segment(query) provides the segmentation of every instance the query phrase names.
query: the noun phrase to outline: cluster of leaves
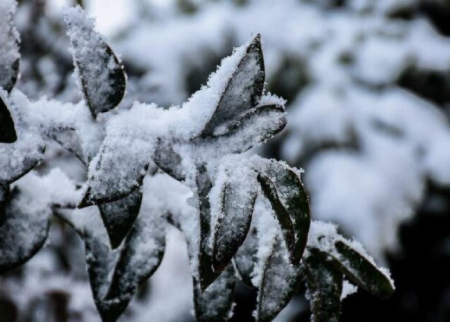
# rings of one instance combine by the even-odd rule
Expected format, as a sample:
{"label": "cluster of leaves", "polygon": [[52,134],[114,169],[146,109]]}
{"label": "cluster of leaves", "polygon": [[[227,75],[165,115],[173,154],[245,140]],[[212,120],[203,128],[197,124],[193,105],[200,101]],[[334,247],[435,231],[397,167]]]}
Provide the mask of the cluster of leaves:
{"label": "cluster of leaves", "polygon": [[[31,170],[44,158],[45,141],[55,140],[77,156],[89,170],[89,177],[80,202],[62,199],[50,202],[51,213],[60,217],[78,233],[84,242],[87,267],[94,300],[103,321],[116,321],[123,313],[140,285],[152,275],[160,264],[164,254],[166,224],[174,225],[184,233],[187,240],[193,281],[195,313],[198,321],[225,321],[231,316],[234,286],[237,278],[258,290],[257,321],[270,321],[286,306],[302,281],[307,284],[315,321],[338,321],[340,312],[340,303],[344,277],[369,292],[382,298],[391,295],[394,289],[392,282],[384,271],[379,269],[363,251],[331,229],[327,234],[320,234],[321,223],[311,223],[308,199],[298,171],[281,162],[243,154],[248,150],[279,133],[286,124],[283,101],[264,92],[265,70],[259,34],[234,52],[227,62],[223,62],[206,86],[179,109],[162,110],[151,105],[120,108],[120,103],[125,93],[126,77],[122,64],[102,36],[95,32],[92,20],[87,19],[80,8],[70,10],[67,21],[75,68],[84,100],[82,107],[90,110],[89,124],[101,138],[99,143],[86,148],[81,127],[41,122],[31,128],[25,120],[28,116],[20,115],[20,93],[12,88],[18,76],[19,59],[11,61],[10,57],[19,57],[19,42],[9,14],[6,26],[0,29],[0,38],[12,46],[5,57],[0,57],[0,153],[0,273],[5,273],[23,264],[42,248],[47,238],[50,221],[49,216],[37,216],[23,205],[22,191],[14,183]],[[146,176],[151,180],[156,172],[163,172],[192,189],[193,194],[187,206],[195,210],[190,218],[145,206],[142,185]],[[184,125],[186,114],[195,103],[207,109],[192,128]],[[165,131],[158,130],[158,124],[151,119],[139,120],[143,116],[169,118],[168,124],[160,120]],[[90,220],[80,220],[82,211],[86,212]],[[31,241],[22,244],[23,237]],[[143,130],[142,121],[149,127]]]}

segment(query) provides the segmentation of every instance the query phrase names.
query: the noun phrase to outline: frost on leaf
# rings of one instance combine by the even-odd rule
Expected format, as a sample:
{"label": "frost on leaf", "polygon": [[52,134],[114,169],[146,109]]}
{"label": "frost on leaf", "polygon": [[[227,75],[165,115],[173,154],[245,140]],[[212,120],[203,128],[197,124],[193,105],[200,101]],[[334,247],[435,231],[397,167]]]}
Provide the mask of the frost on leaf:
{"label": "frost on leaf", "polygon": [[198,170],[196,181],[199,207],[200,237],[198,244],[199,249],[198,254],[198,282],[201,289],[203,292],[221,273],[213,271],[213,264],[212,249],[209,241],[212,230],[211,223],[211,206],[209,196],[212,186],[211,180],[209,175],[207,172],[205,167],[200,167]]}
{"label": "frost on leaf", "polygon": [[298,267],[291,265],[289,258],[289,253],[284,244],[277,235],[273,240],[269,255],[262,264],[263,270],[258,289],[258,299],[256,315],[256,320],[262,322],[268,322],[273,320],[278,314],[289,302],[297,290],[300,280],[299,271]]}
{"label": "frost on leaf", "polygon": [[135,192],[124,198],[114,202],[100,205],[99,208],[103,222],[107,231],[112,249],[117,248],[121,243],[128,233],[133,225],[137,216],[138,216],[142,200],[142,194],[138,189]]}
{"label": "frost on leaf", "polygon": [[282,229],[284,239],[288,246],[291,256],[291,260],[293,264],[298,265],[303,254],[307,242],[310,225],[310,214],[308,198],[302,184],[299,175],[292,169],[281,162],[271,160],[265,162],[258,170],[258,181],[260,182],[263,193],[270,202],[275,213],[277,219]]}
{"label": "frost on leaf", "polygon": [[377,267],[370,258],[368,258],[362,253],[351,247],[351,244],[341,240],[335,242],[335,252],[330,255],[333,259],[333,262],[341,272],[342,271],[351,282],[362,288],[371,294],[381,298],[386,298],[392,295],[395,290],[393,283],[387,274],[387,272]]}
{"label": "frost on leaf", "polygon": [[108,237],[96,208],[91,207],[72,213],[64,212],[59,215],[79,233],[85,244],[86,262],[92,291],[97,308],[104,322],[114,322],[122,315],[140,285],[148,279],[158,267],[161,262],[165,247],[165,222],[163,216],[145,211],[138,217],[126,238],[120,247],[114,250],[110,249]]}
{"label": "frost on leaf", "polygon": [[5,143],[13,143],[17,141],[17,136],[13,120],[5,102],[1,94],[0,96],[0,144]]}
{"label": "frost on leaf", "polygon": [[[2,88],[8,92],[10,92],[14,86],[18,77],[20,57],[19,48],[19,35],[16,29],[13,27],[12,16],[15,10],[16,4],[11,1],[3,1],[0,5],[0,83],[0,88]],[[0,114],[0,116],[0,126],[2,123]]]}
{"label": "frost on leaf", "polygon": [[340,305],[343,282],[343,275],[333,267],[332,264],[327,261],[319,254],[315,254],[314,253],[307,257],[303,261],[303,271],[308,291],[307,296],[311,304],[312,316],[312,322],[338,322],[340,315]]}
{"label": "frost on leaf", "polygon": [[213,136],[218,129],[220,132],[220,127],[229,122],[236,121],[236,117],[240,115],[257,104],[263,93],[264,83],[265,78],[264,63],[261,46],[260,36],[258,33],[246,47],[244,55],[240,59],[233,73],[226,82],[225,87],[222,93],[218,104],[213,115],[205,127],[202,136]]}
{"label": "frost on leaf", "polygon": [[90,165],[87,189],[79,207],[84,207],[96,204],[115,201],[125,197],[141,186],[150,162],[150,151],[146,151],[147,143],[137,138],[129,138],[125,136],[114,136],[110,135],[105,139],[98,155],[92,161]]}
{"label": "frost on leaf", "polygon": [[222,271],[228,264],[244,241],[249,230],[255,201],[257,194],[255,175],[254,171],[247,167],[232,162],[221,170],[210,194],[210,202],[212,206],[212,230],[211,243],[213,259],[213,266],[215,271]]}
{"label": "frost on leaf", "polygon": [[207,151],[214,151],[218,146],[222,155],[236,153],[242,153],[272,137],[284,129],[286,122],[284,108],[280,105],[266,105],[253,108],[242,115],[233,122],[227,124],[226,132],[217,137],[201,139],[196,141],[198,148]]}
{"label": "frost on leaf", "polygon": [[18,189],[14,189],[9,192],[7,188],[0,185],[0,206],[3,206],[0,210],[0,275],[25,263],[41,249],[47,239],[49,227],[49,222],[47,214],[42,211],[35,212],[29,207],[22,204],[25,202],[30,202],[27,195]]}
{"label": "frost on leaf", "polygon": [[194,300],[195,314],[198,322],[226,322],[231,317],[233,305],[233,300],[235,284],[235,273],[232,265],[229,265],[222,273],[206,290],[202,291],[198,282],[194,279]]}
{"label": "frost on leaf", "polygon": [[73,56],[77,75],[79,79],[79,86],[83,93],[85,100],[95,118],[100,113],[109,111],[118,105],[122,99],[125,93],[126,83],[126,76],[122,65],[117,57],[102,35],[94,30],[95,25],[94,20],[87,17],[85,12],[79,7],[67,9],[65,16],[65,20],[68,26],[68,34],[72,45],[71,52]]}
{"label": "frost on leaf", "polygon": [[339,321],[340,303],[342,291],[343,276],[356,285],[364,289],[373,295],[383,298],[391,296],[395,288],[387,270],[377,267],[373,260],[358,243],[348,241],[338,234],[335,226],[320,222],[313,222],[308,241],[308,247],[302,262],[314,314],[314,321],[320,322],[325,321]]}
{"label": "frost on leaf", "polygon": [[24,127],[19,125],[18,130],[18,140],[11,144],[4,144],[0,143],[0,185],[5,185],[14,182],[23,176],[31,170],[43,159],[45,150],[45,144],[44,142],[37,133],[29,131]]}

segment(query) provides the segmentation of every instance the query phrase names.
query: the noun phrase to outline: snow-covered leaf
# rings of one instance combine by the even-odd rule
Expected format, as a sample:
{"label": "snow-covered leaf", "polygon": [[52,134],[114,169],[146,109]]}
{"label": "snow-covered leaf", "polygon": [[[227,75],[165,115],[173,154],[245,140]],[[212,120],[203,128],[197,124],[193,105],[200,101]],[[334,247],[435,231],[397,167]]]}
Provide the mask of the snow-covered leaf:
{"label": "snow-covered leaf", "polygon": [[13,120],[5,102],[2,96],[0,94],[0,144],[5,143],[13,143],[17,141],[17,136]]}
{"label": "snow-covered leaf", "polygon": [[245,53],[241,56],[236,68],[224,84],[224,88],[214,113],[202,132],[202,136],[213,136],[218,129],[224,124],[234,120],[246,111],[256,105],[261,97],[263,92],[265,75],[264,66],[264,61],[261,46],[260,35],[258,34],[249,42],[245,49]]}
{"label": "snow-covered leaf", "polygon": [[219,174],[218,179],[213,188],[210,194],[210,201],[213,212],[213,223],[211,241],[213,257],[213,266],[215,271],[222,271],[228,264],[244,241],[249,230],[254,206],[257,194],[257,186],[254,178],[256,175],[254,171],[236,164],[231,164]]}
{"label": "snow-covered leaf", "polygon": [[87,184],[87,189],[79,207],[84,207],[96,204],[115,201],[125,197],[141,186],[150,162],[150,150],[146,153],[145,148],[147,144],[136,138],[119,137],[111,136],[105,139],[99,153],[91,162],[89,169],[89,176]]}
{"label": "snow-covered leaf", "polygon": [[64,212],[59,215],[79,233],[85,244],[86,262],[92,291],[95,303],[103,321],[114,322],[122,315],[140,285],[148,279],[158,267],[163,257],[165,246],[165,217],[154,213],[144,212],[137,218],[131,230],[120,247],[114,250],[110,248],[107,234],[103,227],[99,212],[92,207],[73,213]]}
{"label": "snow-covered leaf", "polygon": [[121,244],[133,225],[137,216],[138,216],[142,200],[142,193],[138,190],[137,190],[128,196],[117,201],[100,205],[99,208],[103,222],[107,231],[112,249],[116,248]]}
{"label": "snow-covered leaf", "polygon": [[47,214],[41,211],[37,213],[30,211],[30,208],[21,203],[29,201],[26,197],[22,198],[20,189],[14,189],[9,192],[6,187],[2,187],[3,203],[0,199],[0,206],[4,207],[0,212],[0,275],[25,263],[41,249],[47,238],[50,224]]}
{"label": "snow-covered leaf", "polygon": [[126,83],[126,76],[122,65],[117,57],[102,35],[94,30],[95,24],[93,19],[88,18],[85,12],[79,7],[67,9],[65,16],[65,20],[68,26],[68,34],[72,45],[71,52],[73,56],[80,87],[83,93],[85,100],[95,118],[100,113],[109,111],[118,105],[122,99],[125,93]]}
{"label": "snow-covered leaf", "polygon": [[312,224],[308,242],[308,256],[310,253],[333,267],[335,271],[343,275],[352,283],[364,289],[370,293],[381,298],[386,298],[393,294],[395,288],[387,270],[386,269],[377,267],[373,259],[368,255],[360,244],[355,241],[350,242],[337,233],[337,227],[330,224],[316,221]]}
{"label": "snow-covered leaf", "polygon": [[302,184],[299,175],[292,169],[283,163],[271,160],[264,163],[264,166],[260,167],[258,178],[265,196],[270,202],[283,232],[284,239],[288,246],[291,256],[291,260],[293,264],[298,265],[300,261],[306,246],[310,224],[310,214],[308,198]]}
{"label": "snow-covered leaf", "polygon": [[371,259],[367,258],[363,253],[352,247],[351,244],[341,240],[337,240],[335,244],[336,252],[330,255],[333,259],[333,263],[350,281],[373,295],[382,298],[386,298],[392,295],[395,291],[395,287],[387,272],[384,270],[377,267]]}
{"label": "snow-covered leaf", "polygon": [[263,105],[265,106],[256,107],[248,111],[235,121],[222,125],[223,131],[219,136],[210,138],[200,138],[194,142],[198,148],[207,151],[217,151],[217,153],[222,155],[236,153],[242,153],[272,137],[281,131],[285,127],[286,123],[284,108],[280,105]]}
{"label": "snow-covered leaf", "polygon": [[0,88],[2,88],[8,92],[10,92],[14,86],[18,77],[19,71],[20,54],[19,51],[19,34],[13,25],[12,16],[14,14],[16,6],[15,2],[9,1],[5,1],[0,4],[0,80]]}
{"label": "snow-covered leaf", "polygon": [[206,290],[202,291],[198,282],[194,278],[194,305],[196,318],[198,322],[226,322],[231,316],[232,312],[234,291],[236,278],[235,277],[235,273],[232,265],[229,265],[222,273]]}
{"label": "snow-covered leaf", "polygon": [[20,128],[18,131],[18,140],[11,144],[0,144],[0,184],[5,185],[14,182],[23,176],[31,170],[43,159],[46,146],[44,142],[36,133],[27,131],[26,129]]}
{"label": "snow-covered leaf", "polygon": [[278,314],[289,302],[297,290],[301,280],[300,277],[301,276],[299,268],[291,264],[289,259],[290,255],[283,242],[281,241],[279,236],[275,236],[271,246],[270,254],[265,259],[263,266],[263,271],[258,288],[258,299],[256,315],[256,320],[262,322],[268,322],[273,320]]}
{"label": "snow-covered leaf", "polygon": [[343,282],[343,275],[331,263],[327,261],[325,257],[318,252],[314,251],[309,256],[305,257],[302,263],[302,269],[308,290],[307,297],[310,301],[312,313],[312,322],[339,322],[340,312],[340,306]]}
{"label": "snow-covered leaf", "polygon": [[209,194],[212,187],[212,183],[209,175],[205,167],[199,167],[196,180],[199,207],[200,225],[200,239],[198,245],[199,249],[198,254],[198,282],[201,289],[203,292],[221,273],[213,271],[213,264],[212,249],[210,243],[210,236],[212,232],[211,223],[211,207],[209,198]]}
{"label": "snow-covered leaf", "polygon": [[162,260],[165,248],[166,223],[164,216],[152,213],[146,213],[138,217],[128,236],[125,241],[115,268],[114,272],[107,296],[107,300],[115,300],[120,298],[127,294],[131,295],[135,293],[138,286],[148,279],[156,270],[159,266]]}

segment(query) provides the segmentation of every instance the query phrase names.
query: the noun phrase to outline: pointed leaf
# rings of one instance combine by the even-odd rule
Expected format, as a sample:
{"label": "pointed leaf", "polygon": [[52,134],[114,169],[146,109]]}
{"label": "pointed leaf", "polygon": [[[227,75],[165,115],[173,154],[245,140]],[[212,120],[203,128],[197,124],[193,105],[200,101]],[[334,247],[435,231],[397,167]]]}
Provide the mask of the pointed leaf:
{"label": "pointed leaf", "polygon": [[343,278],[342,274],[330,263],[321,255],[313,251],[311,256],[305,257],[303,263],[303,270],[305,277],[307,287],[309,292],[308,297],[311,304],[312,316],[312,322],[339,322],[340,312],[340,301],[342,292]]}
{"label": "pointed leaf", "polygon": [[219,276],[220,272],[214,272],[213,267],[212,249],[209,240],[211,233],[211,208],[209,198],[208,196],[211,190],[212,186],[211,180],[207,172],[205,167],[199,167],[196,180],[198,191],[200,226],[200,234],[198,258],[198,272],[199,278],[198,282],[201,289],[203,291]]}
{"label": "pointed leaf", "polygon": [[203,138],[199,139],[194,142],[199,149],[204,149],[214,151],[218,154],[222,155],[236,153],[242,153],[258,145],[277,134],[284,129],[287,122],[285,115],[284,108],[279,105],[265,105],[254,108],[248,111],[235,121],[224,124],[218,131],[217,137],[211,138]]}
{"label": "pointed leaf", "polygon": [[84,197],[79,206],[80,208],[103,203],[119,200],[127,196],[141,186],[150,162],[151,146],[137,138],[125,137],[107,136],[101,148],[99,153],[91,162],[89,169],[87,187]]}
{"label": "pointed leaf", "polygon": [[282,227],[284,237],[290,251],[292,263],[298,265],[302,256],[306,246],[311,219],[310,218],[309,201],[299,176],[293,170],[283,163],[271,160],[265,163],[264,169],[260,169],[260,173],[258,179],[265,195],[271,203],[281,227]]}
{"label": "pointed leaf", "polygon": [[376,266],[371,259],[369,259],[362,253],[353,248],[350,244],[343,241],[336,241],[335,245],[337,256],[330,254],[334,258],[333,263],[341,272],[345,274],[350,281],[364,289],[371,294],[381,298],[386,298],[392,295],[395,291],[395,287],[387,272],[385,272]]}
{"label": "pointed leaf", "polygon": [[0,144],[3,143],[13,143],[17,141],[17,136],[14,124],[14,122],[8,109],[5,102],[4,101],[2,95],[0,95]]}
{"label": "pointed leaf", "polygon": [[111,250],[106,232],[103,228],[99,213],[96,209],[91,207],[70,214],[63,212],[58,215],[79,233],[85,244],[86,260],[91,287],[95,303],[103,321],[108,322],[114,322],[122,315],[140,285],[146,281],[154,272],[162,261],[165,245],[165,216],[144,212],[138,217],[122,245],[117,250]]}
{"label": "pointed leaf", "polygon": [[126,239],[114,271],[108,293],[106,298],[112,301],[117,300],[127,294],[133,295],[141,284],[151,277],[161,263],[164,254],[165,246],[166,225],[165,216],[152,213],[143,213],[137,219],[132,229]]}
{"label": "pointed leaf", "polygon": [[273,320],[278,314],[289,302],[296,292],[300,282],[300,270],[291,264],[289,258],[289,252],[277,235],[273,241],[271,251],[264,264],[263,273],[258,290],[258,298],[256,320],[262,322],[268,322]]}
{"label": "pointed leaf", "polygon": [[[226,267],[236,253],[238,249],[243,243],[249,230],[255,202],[257,194],[256,186],[252,180],[255,175],[253,171],[242,167],[237,167],[233,170],[229,169],[230,174],[224,174],[226,179],[221,181],[214,189],[219,189],[219,200],[215,201],[221,203],[216,206],[217,217],[216,224],[213,228],[211,244],[212,244],[214,270],[220,272]],[[213,194],[211,192],[210,199]]]}
{"label": "pointed leaf", "polygon": [[233,266],[229,265],[215,281],[203,292],[198,282],[194,278],[194,304],[196,317],[198,322],[225,322],[231,317],[235,283],[235,276]]}
{"label": "pointed leaf", "polygon": [[237,65],[236,69],[226,83],[215,112],[207,124],[202,134],[203,137],[214,135],[215,130],[223,124],[230,121],[234,120],[246,110],[251,108],[257,104],[262,95],[265,77],[264,66],[264,61],[261,46],[260,36],[258,33],[247,46],[243,55]]}
{"label": "pointed leaf", "polygon": [[[0,88],[3,88],[5,91],[10,92],[14,86],[17,80],[19,72],[20,53],[19,52],[19,35],[13,24],[13,15],[17,4],[6,1],[6,3],[0,4],[0,82]],[[1,116],[0,114],[0,125],[2,125]]]}
{"label": "pointed leaf", "polygon": [[86,102],[95,118],[100,113],[109,111],[118,105],[122,99],[125,93],[126,83],[126,76],[122,65],[115,54],[102,35],[94,30],[94,20],[87,17],[86,13],[79,7],[75,7],[67,10],[65,20],[68,26],[68,33],[72,46],[71,51],[82,91]]}
{"label": "pointed leaf", "polygon": [[134,223],[137,216],[138,216],[142,200],[142,193],[138,190],[137,190],[128,196],[115,202],[104,204],[99,206],[100,213],[108,234],[112,249],[117,248],[122,242],[127,235]]}
{"label": "pointed leaf", "polygon": [[20,190],[14,190],[9,193],[3,186],[3,203],[4,209],[0,213],[1,217],[0,222],[0,275],[22,265],[35,255],[43,246],[48,236],[49,226],[48,215],[42,212],[36,213],[29,213],[23,203],[30,200],[26,198],[22,199]]}

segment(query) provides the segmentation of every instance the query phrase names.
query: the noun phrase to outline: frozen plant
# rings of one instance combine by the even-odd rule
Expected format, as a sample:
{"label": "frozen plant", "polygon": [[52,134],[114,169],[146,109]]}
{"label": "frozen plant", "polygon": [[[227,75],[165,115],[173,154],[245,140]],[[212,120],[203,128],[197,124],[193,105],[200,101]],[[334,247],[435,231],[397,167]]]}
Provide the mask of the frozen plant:
{"label": "frozen plant", "polygon": [[[308,198],[301,182],[301,170],[292,168],[282,161],[265,159],[247,152],[280,132],[286,126],[285,101],[264,91],[266,73],[259,34],[224,59],[205,85],[183,104],[164,109],[153,104],[121,102],[126,90],[126,76],[121,62],[103,36],[94,30],[94,22],[78,6],[65,12],[77,82],[84,99],[76,105],[43,98],[33,102],[13,86],[18,76],[19,54],[19,38],[11,19],[15,5],[0,9],[0,87],[0,275],[25,263],[46,244],[51,216],[57,216],[73,228],[84,242],[86,263],[95,304],[103,321],[116,321],[123,313],[140,286],[155,272],[163,259],[167,225],[179,228],[186,238],[193,282],[195,315],[198,321],[225,321],[232,316],[234,287],[237,278],[259,291],[255,316],[257,321],[271,321],[285,307],[302,282],[306,284],[314,321],[339,321],[341,299],[355,288],[347,286],[352,283],[381,298],[389,297],[395,289],[387,271],[378,267],[358,242],[345,240],[331,224],[311,221]],[[33,169],[45,158],[45,146],[51,141],[55,141],[79,158],[88,170],[88,181],[81,187],[72,181],[62,170],[56,169],[44,174]]]}

